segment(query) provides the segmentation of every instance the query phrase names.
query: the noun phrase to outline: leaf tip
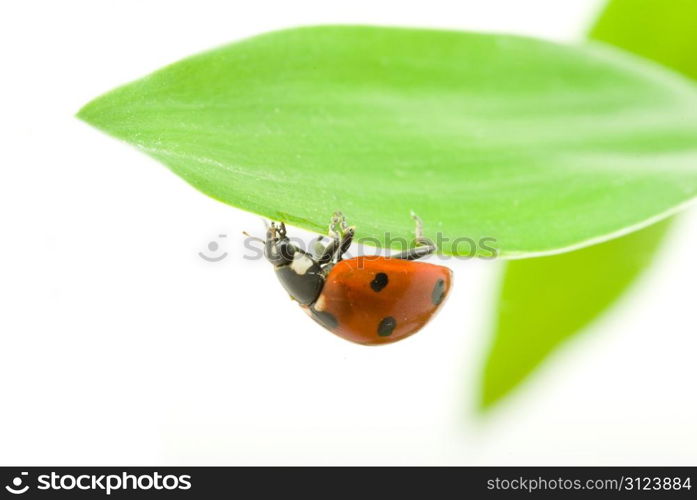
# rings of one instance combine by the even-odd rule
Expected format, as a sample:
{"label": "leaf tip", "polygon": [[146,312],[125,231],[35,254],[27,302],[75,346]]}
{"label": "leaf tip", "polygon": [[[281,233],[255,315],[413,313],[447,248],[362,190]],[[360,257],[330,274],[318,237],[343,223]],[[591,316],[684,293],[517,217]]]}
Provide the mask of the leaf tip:
{"label": "leaf tip", "polygon": [[83,105],[77,112],[76,112],[74,116],[79,119],[87,123],[92,124],[95,114],[95,102],[99,99],[94,99]]}
{"label": "leaf tip", "polygon": [[502,389],[501,385],[493,384],[491,382],[487,377],[485,377],[482,384],[482,388],[477,403],[477,409],[480,414],[486,414],[492,411],[501,401],[508,391],[507,387]]}

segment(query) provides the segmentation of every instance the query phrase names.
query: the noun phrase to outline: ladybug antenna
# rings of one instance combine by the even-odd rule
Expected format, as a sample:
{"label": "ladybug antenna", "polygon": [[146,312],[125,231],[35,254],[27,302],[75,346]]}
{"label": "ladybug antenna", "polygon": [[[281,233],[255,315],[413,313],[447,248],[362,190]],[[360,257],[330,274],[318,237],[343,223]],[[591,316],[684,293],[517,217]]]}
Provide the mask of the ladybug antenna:
{"label": "ladybug antenna", "polygon": [[266,243],[264,242],[266,241],[261,238],[254,236],[250,235],[248,232],[244,231],[242,231],[242,235],[243,234],[249,238],[259,242]]}

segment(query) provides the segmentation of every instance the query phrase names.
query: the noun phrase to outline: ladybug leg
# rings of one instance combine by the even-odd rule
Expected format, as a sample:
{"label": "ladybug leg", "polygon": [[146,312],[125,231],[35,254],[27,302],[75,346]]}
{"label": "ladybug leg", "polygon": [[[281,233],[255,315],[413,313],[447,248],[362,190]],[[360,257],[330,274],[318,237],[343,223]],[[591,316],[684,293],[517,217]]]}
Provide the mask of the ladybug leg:
{"label": "ladybug leg", "polygon": [[420,217],[419,217],[413,212],[410,213],[415,222],[415,241],[414,239],[415,247],[391,256],[391,258],[406,260],[415,260],[429,255],[435,252],[436,248],[434,244],[429,239],[424,237],[423,230],[423,223]]}
{"label": "ladybug leg", "polygon": [[327,245],[317,260],[321,265],[331,262],[338,262],[342,259],[342,255],[347,251],[351,244],[354,234],[354,228],[349,226],[346,221],[345,216],[338,211],[333,214],[329,227],[329,234],[332,238],[332,242]]}
{"label": "ladybug leg", "polygon": [[348,228],[347,232],[342,235],[340,239],[335,238],[327,245],[322,253],[317,260],[320,265],[329,263],[330,262],[338,262],[342,259],[342,255],[347,251],[351,244],[354,234],[354,228]]}
{"label": "ladybug leg", "polygon": [[[436,247],[429,240],[428,244],[422,244],[411,249],[398,253],[400,254],[391,255],[390,258],[406,260],[416,260],[434,253]],[[419,244],[417,241],[417,245]]]}
{"label": "ladybug leg", "polygon": [[353,239],[355,231],[354,227],[349,226],[343,213],[339,211],[336,211],[333,216],[330,226],[330,231],[338,225],[338,231],[340,238],[331,260],[336,263],[342,260],[342,256],[349,248]]}
{"label": "ladybug leg", "polygon": [[338,262],[342,260],[343,255],[349,248],[352,242],[354,235],[354,228],[348,228],[346,233],[343,235],[337,250],[334,255],[334,262]]}
{"label": "ladybug leg", "polygon": [[335,239],[339,239],[352,228],[347,224],[346,219],[342,212],[336,211],[332,216],[329,226],[329,235]]}

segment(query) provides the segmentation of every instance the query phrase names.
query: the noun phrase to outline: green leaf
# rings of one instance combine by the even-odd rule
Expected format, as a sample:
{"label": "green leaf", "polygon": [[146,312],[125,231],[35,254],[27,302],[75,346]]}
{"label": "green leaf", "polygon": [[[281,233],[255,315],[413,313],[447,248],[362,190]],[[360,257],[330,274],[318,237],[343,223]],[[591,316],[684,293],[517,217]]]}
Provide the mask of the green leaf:
{"label": "green leaf", "polygon": [[[485,366],[482,382],[482,407],[490,407],[511,392],[559,346],[576,334],[613,304],[650,263],[670,225],[670,219],[626,236],[580,250],[555,256],[508,263],[504,272],[494,341]],[[610,2],[592,31],[591,36],[670,65],[692,77],[697,77],[697,1],[635,0],[615,0]]]}
{"label": "green leaf", "polygon": [[[605,239],[672,213],[697,194],[697,88],[683,78],[650,63],[599,44],[568,46],[522,37],[427,30],[366,27],[330,26],[293,29],[259,36],[186,59],[96,99],[80,110],[79,117],[112,135],[125,140],[159,160],[204,193],[235,206],[312,230],[323,231],[331,211],[344,210],[362,238],[413,237],[409,210],[415,210],[426,222],[426,236],[453,239],[493,237],[503,257],[518,257],[559,251]],[[449,244],[441,243],[442,253],[458,253]]]}
{"label": "green leaf", "polygon": [[496,334],[484,371],[481,404],[485,407],[491,406],[517,386],[555,349],[587,325],[616,300],[640,272],[649,264],[669,225],[667,220],[614,240],[564,254],[507,262],[499,301]]}
{"label": "green leaf", "polygon": [[676,70],[693,79],[697,79],[697,2],[693,0],[612,0],[608,5],[590,33],[591,38],[604,41],[660,63]]}

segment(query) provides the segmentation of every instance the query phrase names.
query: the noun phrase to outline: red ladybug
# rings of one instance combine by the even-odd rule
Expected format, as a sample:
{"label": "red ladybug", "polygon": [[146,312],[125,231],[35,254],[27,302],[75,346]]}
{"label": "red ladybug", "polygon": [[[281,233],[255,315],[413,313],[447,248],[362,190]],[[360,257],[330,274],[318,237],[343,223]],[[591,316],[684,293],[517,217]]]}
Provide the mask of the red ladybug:
{"label": "red ladybug", "polygon": [[315,321],[333,333],[347,340],[364,345],[375,345],[395,342],[416,333],[430,320],[443,304],[451,287],[452,271],[446,267],[413,261],[435,252],[435,246],[423,237],[421,220],[413,214],[416,224],[416,247],[389,257],[365,256],[342,260],[342,256],[349,249],[355,230],[347,225],[341,213],[337,212],[333,216],[329,231],[332,240],[325,246],[320,243],[314,254],[307,253],[292,244],[286,234],[285,225],[272,223],[267,231],[265,243],[265,256],[272,264],[281,283],[287,291]]}

